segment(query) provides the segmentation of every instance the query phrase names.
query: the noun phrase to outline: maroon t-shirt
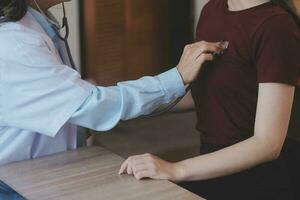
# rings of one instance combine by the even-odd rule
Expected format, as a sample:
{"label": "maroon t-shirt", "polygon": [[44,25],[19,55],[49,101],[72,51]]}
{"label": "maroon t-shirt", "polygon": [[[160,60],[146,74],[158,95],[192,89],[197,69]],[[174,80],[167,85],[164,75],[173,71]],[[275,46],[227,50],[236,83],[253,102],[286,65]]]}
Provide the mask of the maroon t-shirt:
{"label": "maroon t-shirt", "polygon": [[227,0],[210,0],[203,10],[199,22],[197,30],[197,41],[217,42],[222,40],[230,42],[229,48],[223,56],[203,68],[198,78],[192,85],[192,94],[196,105],[197,115],[197,128],[202,134],[202,142],[209,144],[223,146],[230,145],[253,136],[256,111],[258,96],[258,83],[271,82],[296,85],[298,74],[300,67],[300,36],[298,28],[290,15],[280,7],[271,3],[267,3],[245,10],[232,12],[228,10]]}

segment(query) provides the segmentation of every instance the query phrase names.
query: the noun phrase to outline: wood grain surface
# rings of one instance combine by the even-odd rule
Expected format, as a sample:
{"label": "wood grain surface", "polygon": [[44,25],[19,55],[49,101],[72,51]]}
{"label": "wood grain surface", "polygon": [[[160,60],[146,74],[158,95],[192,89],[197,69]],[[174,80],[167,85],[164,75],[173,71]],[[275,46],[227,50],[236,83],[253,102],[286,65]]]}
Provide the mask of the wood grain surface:
{"label": "wood grain surface", "polygon": [[161,181],[145,180],[139,181],[130,176],[125,175],[121,176],[117,174],[119,167],[123,160],[122,158],[100,147],[91,147],[89,148],[83,148],[75,151],[71,151],[42,158],[29,161],[25,161],[0,167],[0,179],[5,182],[29,200],[51,200],[55,199],[70,200],[147,200],[196,200],[201,198],[168,181]]}

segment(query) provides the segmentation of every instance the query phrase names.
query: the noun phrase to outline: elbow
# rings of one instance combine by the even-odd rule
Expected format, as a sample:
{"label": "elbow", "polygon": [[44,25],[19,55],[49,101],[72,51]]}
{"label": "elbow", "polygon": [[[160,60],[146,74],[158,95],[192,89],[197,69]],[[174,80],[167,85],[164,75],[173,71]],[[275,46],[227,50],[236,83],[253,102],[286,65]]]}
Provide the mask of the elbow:
{"label": "elbow", "polygon": [[269,161],[273,161],[279,158],[282,150],[282,146],[284,145],[277,143],[279,144],[274,144],[269,146],[267,152],[268,152],[266,157],[268,158],[265,160]]}
{"label": "elbow", "polygon": [[281,154],[281,150],[276,150],[272,152],[271,152],[269,156],[269,161],[273,161],[279,158],[280,154]]}
{"label": "elbow", "polygon": [[[257,155],[261,155],[262,162],[270,162],[275,160],[278,159],[281,153],[283,145],[283,142],[279,141],[272,141],[260,138],[256,138],[258,143],[257,150],[259,151]],[[260,153],[263,152],[265,153]]]}

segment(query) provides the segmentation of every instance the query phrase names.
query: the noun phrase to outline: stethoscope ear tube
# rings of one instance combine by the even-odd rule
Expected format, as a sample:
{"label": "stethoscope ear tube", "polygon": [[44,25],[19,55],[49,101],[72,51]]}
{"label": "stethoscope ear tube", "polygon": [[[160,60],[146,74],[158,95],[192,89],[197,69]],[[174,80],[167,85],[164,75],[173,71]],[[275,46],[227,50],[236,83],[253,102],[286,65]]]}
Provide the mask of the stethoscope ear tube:
{"label": "stethoscope ear tube", "polygon": [[63,40],[67,40],[69,36],[69,29],[68,20],[66,16],[66,11],[64,2],[62,1],[63,14],[62,25],[61,29],[64,28],[65,28],[65,36],[63,37],[61,37],[61,39],[63,38]]}
{"label": "stethoscope ear tube", "polygon": [[73,69],[77,71],[76,66],[73,59],[71,51],[69,45],[67,41],[67,39],[63,40],[64,43],[67,51],[68,57],[69,55],[70,64],[72,68]]}
{"label": "stethoscope ear tube", "polygon": [[[72,69],[77,70],[72,55],[70,48],[70,47],[67,40],[68,40],[69,34],[69,26],[66,14],[66,11],[64,2],[62,2],[63,12],[62,26],[61,27],[54,23],[48,18],[42,10],[41,10],[36,1],[35,2],[40,11],[51,25],[53,30],[55,30],[57,37],[61,40],[62,40],[65,45],[66,50],[70,61],[70,66],[71,64]],[[60,32],[62,28],[65,28],[65,36],[63,37]]]}
{"label": "stethoscope ear tube", "polygon": [[[60,29],[55,28],[57,27],[53,27],[57,32],[57,36],[64,42],[67,52],[67,53],[69,57],[71,67],[75,70],[77,70],[72,55],[69,44],[68,43],[69,31],[70,33],[69,29],[68,18],[67,20],[65,5],[63,1],[62,2],[63,14],[62,25]],[[65,28],[65,37],[61,36],[60,31],[63,28]]]}

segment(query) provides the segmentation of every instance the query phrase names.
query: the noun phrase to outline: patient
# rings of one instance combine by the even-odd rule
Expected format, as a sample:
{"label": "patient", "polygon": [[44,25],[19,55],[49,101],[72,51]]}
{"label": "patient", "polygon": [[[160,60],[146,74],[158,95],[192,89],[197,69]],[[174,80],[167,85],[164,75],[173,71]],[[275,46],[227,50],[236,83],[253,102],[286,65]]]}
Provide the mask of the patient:
{"label": "patient", "polygon": [[287,168],[288,164],[286,155],[294,153],[299,147],[299,143],[287,135],[300,129],[300,125],[293,123],[299,119],[296,114],[292,113],[294,98],[298,96],[297,90],[300,64],[299,60],[300,52],[300,35],[299,31],[300,23],[295,11],[300,5],[300,1],[266,0],[210,0],[203,10],[200,17],[197,30],[197,41],[203,40],[212,42],[223,40],[229,41],[230,45],[225,55],[204,67],[198,78],[192,85],[192,95],[197,115],[197,130],[202,133],[200,156],[175,163],[165,161],[153,155],[147,154],[129,157],[121,166],[120,174],[125,173],[133,175],[138,179],[148,178],[157,179],[165,179],[180,183],[185,188],[208,199],[253,199],[257,200],[276,199],[281,200],[300,199],[296,194],[297,190],[292,188],[300,179]]}

